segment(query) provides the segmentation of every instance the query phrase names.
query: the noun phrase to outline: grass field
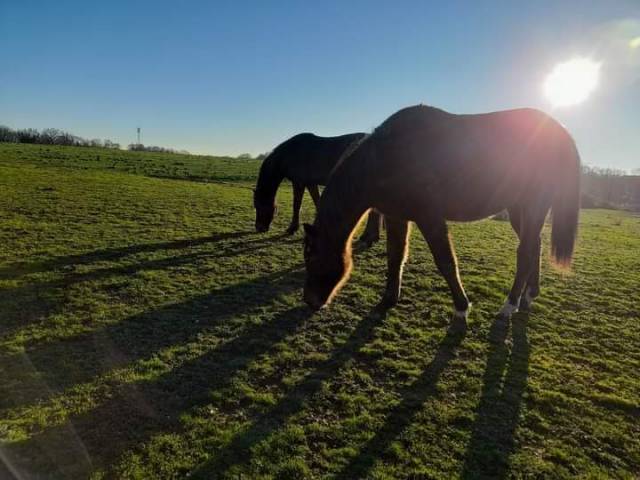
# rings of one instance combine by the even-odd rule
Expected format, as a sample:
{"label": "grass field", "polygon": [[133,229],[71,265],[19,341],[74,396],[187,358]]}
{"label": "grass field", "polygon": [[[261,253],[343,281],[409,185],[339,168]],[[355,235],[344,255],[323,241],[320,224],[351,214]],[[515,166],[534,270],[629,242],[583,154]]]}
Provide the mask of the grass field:
{"label": "grass field", "polygon": [[[573,272],[565,276],[549,267],[545,247],[542,296],[529,315],[516,314],[509,323],[495,318],[514,274],[515,239],[508,222],[490,221],[451,225],[463,279],[474,306],[466,333],[449,327],[450,297],[424,243],[415,230],[400,305],[384,314],[374,309],[384,284],[384,244],[356,253],[354,276],[328,310],[312,315],[300,302],[303,278],[301,235],[281,237],[290,217],[290,188],[279,193],[281,211],[269,235],[254,234],[250,186],[258,163],[219,158],[0,144],[0,478],[151,478],[293,479],[298,478],[638,478],[640,467],[640,217],[606,210],[584,210]],[[314,212],[307,199],[302,216],[311,221]]]}

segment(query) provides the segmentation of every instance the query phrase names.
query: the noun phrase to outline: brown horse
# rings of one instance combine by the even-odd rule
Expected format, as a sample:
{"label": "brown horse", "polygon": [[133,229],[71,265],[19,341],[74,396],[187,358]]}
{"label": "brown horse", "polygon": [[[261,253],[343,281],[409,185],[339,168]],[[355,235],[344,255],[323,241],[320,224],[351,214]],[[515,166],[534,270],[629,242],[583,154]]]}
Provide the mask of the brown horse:
{"label": "brown horse", "polygon": [[572,258],[579,212],[579,156],[572,138],[560,124],[542,112],[530,108],[472,115],[455,115],[435,108],[419,105],[400,110],[384,122],[336,167],[322,197],[314,225],[305,224],[305,260],[307,276],[304,288],[304,299],[314,310],[327,305],[347,279],[352,265],[350,243],[353,230],[368,209],[375,208],[385,216],[387,224],[388,277],[382,304],[392,306],[399,300],[402,270],[407,253],[409,221],[415,222],[429,245],[436,264],[451,289],[456,316],[466,318],[470,304],[459,277],[456,257],[451,246],[446,220],[461,221],[480,220],[507,208],[513,228],[519,237],[515,280],[500,314],[508,316],[520,308],[527,309],[539,292],[540,233],[548,212],[553,211],[551,253],[556,264],[568,267]]}
{"label": "brown horse", "polygon": [[[256,210],[255,228],[259,232],[267,232],[276,212],[275,196],[281,182],[286,178],[293,183],[293,216],[286,233],[290,235],[299,229],[299,215],[305,188],[308,190],[317,208],[319,200],[318,185],[326,185],[331,172],[343,154],[365,137],[365,133],[356,133],[333,137],[320,137],[310,133],[301,133],[278,145],[262,163],[254,193],[254,206]],[[381,216],[373,211],[360,241],[369,245],[379,239]]]}

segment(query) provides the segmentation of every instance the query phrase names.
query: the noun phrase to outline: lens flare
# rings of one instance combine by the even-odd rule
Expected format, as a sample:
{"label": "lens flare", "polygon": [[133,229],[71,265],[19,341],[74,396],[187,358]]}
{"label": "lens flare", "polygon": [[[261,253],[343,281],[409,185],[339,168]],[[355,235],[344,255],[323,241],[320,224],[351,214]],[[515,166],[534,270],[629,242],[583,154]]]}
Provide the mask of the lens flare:
{"label": "lens flare", "polygon": [[575,58],[568,61],[557,64],[547,77],[544,83],[544,91],[545,95],[554,107],[563,107],[578,104],[586,100],[598,85],[601,64],[587,58]]}

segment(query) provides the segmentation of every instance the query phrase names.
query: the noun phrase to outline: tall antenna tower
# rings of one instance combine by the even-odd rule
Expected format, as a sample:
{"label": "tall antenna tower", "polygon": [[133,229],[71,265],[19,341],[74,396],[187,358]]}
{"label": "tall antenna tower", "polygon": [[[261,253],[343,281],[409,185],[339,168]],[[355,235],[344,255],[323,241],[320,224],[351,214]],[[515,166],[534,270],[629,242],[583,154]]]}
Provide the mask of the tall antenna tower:
{"label": "tall antenna tower", "polygon": [[140,145],[141,143],[141,127],[137,127],[137,144]]}

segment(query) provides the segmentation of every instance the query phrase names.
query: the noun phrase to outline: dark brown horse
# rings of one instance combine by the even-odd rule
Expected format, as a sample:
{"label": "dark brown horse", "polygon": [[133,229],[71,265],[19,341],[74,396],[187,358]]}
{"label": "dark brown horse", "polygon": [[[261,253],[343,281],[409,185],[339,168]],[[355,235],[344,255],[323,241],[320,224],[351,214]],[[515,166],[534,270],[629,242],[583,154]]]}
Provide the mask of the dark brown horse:
{"label": "dark brown horse", "polygon": [[[286,233],[291,234],[295,233],[299,227],[299,215],[305,188],[308,190],[317,208],[319,200],[318,185],[326,185],[331,172],[343,154],[365,137],[365,133],[356,133],[333,137],[320,137],[310,133],[301,133],[278,145],[262,163],[254,193],[254,206],[256,210],[255,228],[260,233],[268,230],[276,212],[275,196],[281,182],[286,178],[293,183],[293,216]],[[370,244],[378,240],[381,220],[381,215],[373,212],[360,241]]]}
{"label": "dark brown horse", "polygon": [[391,116],[337,166],[322,196],[314,225],[305,224],[305,259],[307,274],[303,298],[314,310],[328,304],[348,277],[352,265],[350,243],[353,230],[368,209],[375,208],[385,216],[387,223],[388,278],[382,304],[392,306],[399,300],[402,270],[407,253],[409,221],[415,222],[429,245],[438,268],[450,287],[457,316],[466,318],[470,305],[459,277],[456,257],[451,246],[446,220],[463,221],[480,220],[507,208],[511,223],[519,238],[515,280],[500,314],[508,317],[519,308],[527,309],[539,292],[540,233],[548,212],[552,211],[551,253],[556,264],[569,267],[573,252],[579,212],[579,156],[572,138],[560,124],[542,112],[530,108],[473,115],[454,115],[438,109],[421,105],[403,109]]}

